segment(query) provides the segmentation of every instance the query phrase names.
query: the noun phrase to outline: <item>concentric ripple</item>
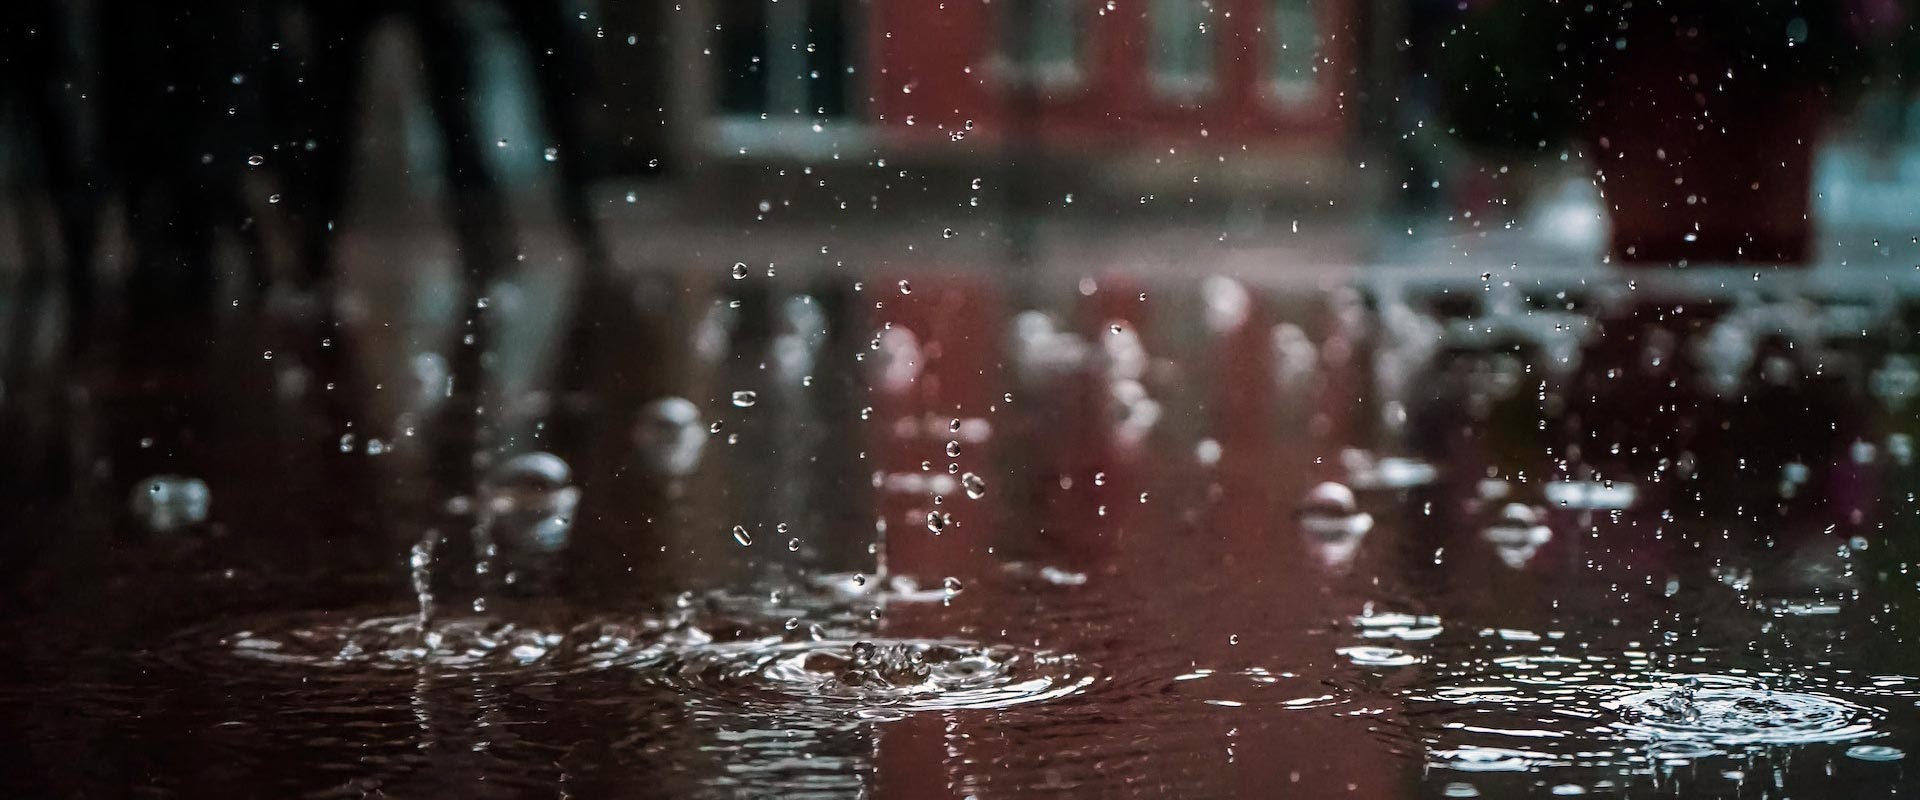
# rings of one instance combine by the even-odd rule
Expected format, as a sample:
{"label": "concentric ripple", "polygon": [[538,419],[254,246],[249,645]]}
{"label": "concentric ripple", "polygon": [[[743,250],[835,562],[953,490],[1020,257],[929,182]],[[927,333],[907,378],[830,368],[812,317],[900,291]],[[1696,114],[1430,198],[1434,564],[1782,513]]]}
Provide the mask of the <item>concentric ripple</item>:
{"label": "concentric ripple", "polygon": [[1612,728],[1627,739],[1655,742],[1684,741],[1730,748],[1846,741],[1874,735],[1874,723],[1880,711],[1838,698],[1809,692],[1776,690],[1727,676],[1702,676],[1674,685],[1633,692],[1601,704],[1619,715]]}
{"label": "concentric ripple", "polygon": [[940,709],[985,709],[1051,700],[1074,694],[1090,684],[1095,676],[1073,657],[1001,645],[985,645],[959,640],[906,640],[898,639],[795,641],[770,638],[705,645],[682,650],[658,671],[648,671],[680,689],[720,703],[790,707],[849,712],[905,712]]}

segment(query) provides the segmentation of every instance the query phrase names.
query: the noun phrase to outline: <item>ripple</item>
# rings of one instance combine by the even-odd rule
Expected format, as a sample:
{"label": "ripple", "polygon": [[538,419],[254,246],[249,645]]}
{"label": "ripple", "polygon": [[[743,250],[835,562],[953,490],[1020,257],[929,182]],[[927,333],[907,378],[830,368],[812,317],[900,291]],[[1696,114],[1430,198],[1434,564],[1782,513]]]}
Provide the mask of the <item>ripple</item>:
{"label": "ripple", "polygon": [[1655,742],[1685,741],[1730,748],[1846,741],[1872,735],[1879,710],[1818,693],[1778,690],[1759,686],[1750,681],[1720,676],[1703,676],[1693,681],[1634,692],[1601,704],[1619,715],[1612,728],[1624,738]]}
{"label": "ripple", "polygon": [[1554,755],[1525,750],[1491,747],[1464,746],[1459,748],[1429,751],[1428,767],[1467,772],[1529,772],[1544,766],[1550,766],[1560,762]]}
{"label": "ripple", "polygon": [[660,670],[648,672],[679,689],[717,703],[858,713],[869,715],[944,709],[987,709],[1058,699],[1081,691],[1095,678],[1073,657],[1001,645],[987,645],[959,640],[891,639],[788,641],[773,638],[708,644],[679,650]]}
{"label": "ripple", "polygon": [[1276,672],[1259,666],[1244,669],[1224,670],[1200,668],[1174,677],[1167,691],[1172,694],[1201,696],[1203,703],[1232,707],[1252,706],[1262,708],[1290,710],[1322,708],[1351,702],[1351,691],[1320,681],[1315,681],[1291,672]]}
{"label": "ripple", "polygon": [[1367,667],[1396,667],[1416,664],[1422,661],[1421,656],[1394,648],[1375,646],[1350,646],[1336,649],[1337,653],[1346,657],[1357,665]]}
{"label": "ripple", "polygon": [[1895,761],[1904,759],[1906,754],[1903,750],[1894,747],[1877,745],[1855,745],[1844,752],[1846,756],[1862,761],[1881,762]]}
{"label": "ripple", "polygon": [[1437,636],[1444,630],[1440,618],[1436,616],[1395,613],[1370,613],[1350,618],[1349,622],[1361,637],[1371,639],[1383,638],[1404,641],[1425,641]]}

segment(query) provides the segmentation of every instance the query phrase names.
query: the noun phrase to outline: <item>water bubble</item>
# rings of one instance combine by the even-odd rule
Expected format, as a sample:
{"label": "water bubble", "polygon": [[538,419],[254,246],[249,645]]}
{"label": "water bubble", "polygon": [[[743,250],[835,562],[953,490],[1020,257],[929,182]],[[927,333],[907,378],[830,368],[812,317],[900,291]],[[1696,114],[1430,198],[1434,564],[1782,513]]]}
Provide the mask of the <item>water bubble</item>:
{"label": "water bubble", "polygon": [[797,552],[801,546],[801,541],[797,538],[790,538],[787,544],[787,548],[789,552]]}
{"label": "water bubble", "polygon": [[749,270],[746,264],[742,262],[737,262],[733,265],[731,273],[734,280],[744,280],[749,275]]}
{"label": "water bubble", "polygon": [[210,490],[203,480],[191,477],[163,474],[149,477],[137,483],[132,490],[129,503],[132,516],[152,532],[167,532],[203,523],[208,519],[210,508]]}
{"label": "water bubble", "polygon": [[667,397],[652,401],[642,408],[633,432],[633,440],[647,469],[655,475],[676,478],[691,474],[698,466],[707,438],[703,436],[699,408],[692,402],[680,397]]}
{"label": "water bubble", "polygon": [[926,528],[937,535],[941,533],[951,524],[951,518],[948,513],[938,510],[932,510],[927,513],[926,520]]}
{"label": "water bubble", "polygon": [[982,477],[972,472],[967,472],[961,475],[961,483],[966,495],[971,499],[977,500],[982,498],[986,493],[986,482]]}
{"label": "water bubble", "polygon": [[571,484],[571,469],[564,461],[551,453],[535,452],[521,454],[502,462],[488,473],[481,483],[480,496],[490,517],[491,535],[513,551],[533,553],[554,553],[566,545],[581,492]]}
{"label": "water bubble", "polygon": [[755,405],[757,401],[757,393],[750,390],[740,390],[732,393],[731,398],[732,403],[735,407],[742,408],[748,408]]}
{"label": "water bubble", "polygon": [[740,525],[735,525],[732,529],[732,537],[740,546],[751,546],[753,542],[752,536],[744,526]]}
{"label": "water bubble", "polygon": [[947,456],[951,458],[960,456],[961,447],[959,441],[950,441],[946,444],[945,451]]}

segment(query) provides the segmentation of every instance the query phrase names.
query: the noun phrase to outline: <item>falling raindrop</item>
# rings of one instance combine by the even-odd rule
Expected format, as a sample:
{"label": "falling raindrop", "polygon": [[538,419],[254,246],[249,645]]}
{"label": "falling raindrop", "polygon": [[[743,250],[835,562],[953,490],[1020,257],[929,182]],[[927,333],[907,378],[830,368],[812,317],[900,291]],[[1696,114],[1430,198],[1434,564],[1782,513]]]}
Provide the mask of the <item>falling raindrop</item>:
{"label": "falling raindrop", "polygon": [[752,536],[743,525],[735,525],[732,529],[732,536],[735,541],[742,546],[751,546],[753,542]]}
{"label": "falling raindrop", "polygon": [[757,393],[750,390],[734,391],[731,396],[732,403],[735,407],[742,408],[748,408],[754,406],[757,401]]}
{"label": "falling raindrop", "polygon": [[951,516],[944,511],[935,510],[927,512],[926,526],[929,530],[937,535],[943,532],[951,523]]}
{"label": "falling raindrop", "polygon": [[960,443],[956,440],[950,440],[947,444],[945,450],[948,457],[958,457],[961,450]]}
{"label": "falling raindrop", "polygon": [[982,477],[972,472],[966,472],[961,477],[961,482],[967,496],[971,499],[980,500],[986,493],[986,482]]}
{"label": "falling raindrop", "polygon": [[903,279],[898,282],[898,287],[901,294],[911,294],[912,288],[909,281]]}
{"label": "falling raindrop", "polygon": [[141,481],[135,485],[130,497],[130,506],[133,517],[154,532],[166,532],[205,522],[209,515],[210,491],[205,483],[197,478],[174,475],[156,475]]}
{"label": "falling raindrop", "polygon": [[952,595],[960,593],[964,588],[962,583],[958,578],[949,576],[943,580],[943,588],[948,595]]}
{"label": "falling raindrop", "polygon": [[742,262],[736,262],[732,269],[732,277],[736,280],[744,280],[749,275],[749,270],[746,264]]}

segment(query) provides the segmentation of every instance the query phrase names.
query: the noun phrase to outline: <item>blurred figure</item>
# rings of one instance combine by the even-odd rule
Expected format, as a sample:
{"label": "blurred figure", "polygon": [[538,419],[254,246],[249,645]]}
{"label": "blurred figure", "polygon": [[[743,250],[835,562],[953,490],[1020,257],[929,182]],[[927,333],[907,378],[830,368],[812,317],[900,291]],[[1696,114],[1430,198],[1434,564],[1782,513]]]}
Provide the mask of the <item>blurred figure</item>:
{"label": "blurred figure", "polygon": [[238,239],[255,290],[264,285],[269,271],[245,185],[249,157],[267,151],[261,74],[266,52],[263,6],[255,0],[226,0],[185,10],[132,0],[101,0],[96,17],[100,36],[99,65],[103,81],[107,162],[123,193],[133,251],[126,289],[127,309],[134,330],[147,337],[154,333],[147,323],[192,315],[181,312],[207,307],[218,282],[215,257],[217,240],[223,233]]}
{"label": "blurred figure", "polygon": [[15,158],[4,170],[16,179],[16,201],[21,209],[36,209],[44,196],[58,241],[58,253],[46,240],[46,227],[31,213],[22,221],[21,230],[26,262],[8,347],[9,367],[5,382],[19,384],[36,325],[57,268],[67,285],[69,344],[78,349],[92,305],[92,265],[105,186],[97,170],[99,124],[92,103],[91,39],[86,4],[68,4],[47,0],[20,0],[0,10],[0,78],[0,113],[6,121],[7,149]]}

